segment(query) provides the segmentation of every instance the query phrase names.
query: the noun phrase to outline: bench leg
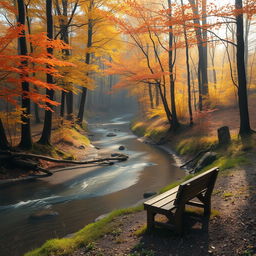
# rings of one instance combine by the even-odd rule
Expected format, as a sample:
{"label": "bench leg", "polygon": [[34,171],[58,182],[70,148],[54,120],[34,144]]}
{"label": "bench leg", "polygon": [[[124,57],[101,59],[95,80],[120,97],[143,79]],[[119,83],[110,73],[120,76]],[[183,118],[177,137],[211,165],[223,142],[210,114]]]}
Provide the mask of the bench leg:
{"label": "bench leg", "polygon": [[206,200],[204,204],[204,216],[210,216],[211,212],[211,200]]}
{"label": "bench leg", "polygon": [[154,226],[155,216],[156,214],[148,210],[147,213],[147,227],[148,229],[152,229]]}
{"label": "bench leg", "polygon": [[176,232],[181,235],[183,232],[183,214],[185,209],[185,205],[183,206],[181,206],[176,212],[174,216],[174,220],[175,228]]}
{"label": "bench leg", "polygon": [[182,214],[181,216],[177,216],[175,219],[175,230],[180,236],[183,232],[183,223]]}

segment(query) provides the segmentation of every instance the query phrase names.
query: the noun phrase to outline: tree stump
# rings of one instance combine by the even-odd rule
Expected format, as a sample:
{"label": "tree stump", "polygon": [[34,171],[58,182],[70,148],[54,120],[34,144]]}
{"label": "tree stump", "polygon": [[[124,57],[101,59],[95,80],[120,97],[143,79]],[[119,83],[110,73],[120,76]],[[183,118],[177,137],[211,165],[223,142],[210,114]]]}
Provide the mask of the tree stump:
{"label": "tree stump", "polygon": [[219,144],[222,145],[226,145],[230,143],[231,142],[231,138],[229,128],[228,126],[224,126],[218,129],[218,136]]}

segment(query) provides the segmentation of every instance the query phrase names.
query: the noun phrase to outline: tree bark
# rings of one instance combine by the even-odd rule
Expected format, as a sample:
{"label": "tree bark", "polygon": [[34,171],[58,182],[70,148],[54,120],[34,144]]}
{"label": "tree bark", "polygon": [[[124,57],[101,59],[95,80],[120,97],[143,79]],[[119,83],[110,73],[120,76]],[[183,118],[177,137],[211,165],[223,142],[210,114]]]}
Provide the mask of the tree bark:
{"label": "tree bark", "polygon": [[[34,103],[34,109],[35,119],[35,123],[37,124],[41,123],[39,112],[39,109],[38,104]],[[25,5],[26,17],[27,24],[28,30],[29,35],[31,35],[31,19],[29,18],[28,11],[28,5]],[[30,52],[31,54],[35,51],[34,50],[32,43],[31,42],[29,43],[30,47]],[[38,93],[38,88],[35,84],[34,87],[34,88]],[[36,75],[36,74],[34,71],[32,76],[35,77]],[[35,66],[34,62],[33,64],[32,63],[33,67]]]}
{"label": "tree bark", "polygon": [[171,107],[172,119],[171,123],[172,125],[171,129],[175,130],[174,131],[178,129],[179,125],[176,109],[175,89],[174,72],[173,53],[173,36],[171,20],[172,18],[172,5],[171,0],[168,0],[169,16],[169,23],[170,21],[169,30],[169,42],[168,61],[170,76],[169,74],[170,83],[170,89]]}
{"label": "tree bark", "polygon": [[[52,110],[51,110],[53,106],[49,103],[46,103],[48,109],[46,110],[45,111],[44,125],[41,138],[38,142],[39,143],[45,145],[50,145],[52,125]],[[47,26],[47,35],[50,40],[54,39],[53,38],[53,26],[52,5],[52,0],[46,0],[46,6]],[[51,100],[53,100],[54,96],[54,90],[48,89],[46,89],[46,96]],[[54,83],[52,74],[47,74],[47,82],[48,84],[52,84]],[[47,48],[47,52],[51,57],[53,53],[53,48],[49,47]]]}
{"label": "tree bark", "polygon": [[[32,146],[32,140],[30,123],[31,123],[30,117],[31,109],[30,102],[30,98],[28,97],[29,89],[29,83],[25,81],[22,81],[21,86],[22,84],[22,94],[21,105],[24,110],[23,111],[21,119],[22,120],[21,131],[21,140],[19,146],[20,147],[26,149],[30,149]],[[25,30],[21,31],[21,35],[18,40],[19,48],[19,54],[22,55],[28,55],[26,39]],[[25,25],[25,17],[26,19],[24,1],[22,0],[17,0],[18,6],[18,23],[21,25]],[[27,64],[27,61],[22,61],[21,64],[22,67],[26,68]],[[21,79],[28,75],[27,74],[23,74],[22,76],[21,74]]]}
{"label": "tree bark", "polygon": [[[64,18],[60,18],[60,30],[61,40],[65,42],[63,43],[69,44],[69,27],[67,23],[68,17],[68,0],[62,0],[62,13],[58,0],[55,0],[56,10],[59,16],[66,17]],[[72,121],[74,117],[73,112],[73,94],[72,89],[68,88],[68,92],[66,93],[62,93],[62,103],[66,101],[67,119]],[[64,59],[68,59],[70,55],[70,51],[69,49],[65,49],[61,52],[63,52]],[[65,106],[61,104],[61,116],[63,115],[64,117],[64,112]],[[74,15],[75,11],[77,7],[78,0],[75,4],[74,8],[72,11],[72,15]],[[71,20],[74,16],[70,17]]]}
{"label": "tree bark", "polygon": [[5,130],[1,119],[0,120],[0,149],[2,150],[6,150],[10,148],[10,146],[6,136]]}
{"label": "tree bark", "polygon": [[243,14],[241,10],[242,10],[243,6],[242,0],[235,0],[235,7],[238,13],[236,16],[236,21],[237,29],[236,33],[237,43],[237,56],[236,54],[237,62],[238,84],[238,99],[239,103],[240,123],[240,128],[239,133],[242,137],[243,136],[250,134],[251,132],[248,107],[247,87],[246,74],[245,64],[244,51],[245,51],[244,46],[244,35],[243,18]]}
{"label": "tree bark", "polygon": [[[186,59],[187,77],[187,83],[188,89],[187,87],[188,95],[188,109],[190,121],[190,124],[192,127],[193,123],[193,115],[192,111],[191,96],[191,83],[190,72],[189,55],[189,47],[188,42],[187,33],[185,25],[185,19],[184,21],[183,32],[185,41],[186,51]],[[182,10],[183,19],[185,18],[184,9],[183,9],[184,7],[183,0],[181,0]]]}
{"label": "tree bark", "polygon": [[[202,111],[204,107],[204,100],[209,97],[208,96],[208,83],[207,64],[207,48],[205,49],[203,45],[203,41],[208,39],[207,38],[207,34],[205,30],[202,34],[202,30],[200,22],[200,21],[198,17],[199,13],[198,6],[198,1],[196,4],[195,0],[189,0],[190,5],[191,5],[194,16],[193,22],[194,22],[197,41],[198,53],[199,57],[198,66],[198,76],[199,98],[199,110]],[[204,0],[203,3],[203,9],[206,9],[206,1]],[[203,19],[203,23],[206,24],[206,19],[205,16]]]}
{"label": "tree bark", "polygon": [[148,90],[150,102],[150,105],[151,109],[154,109],[154,103],[153,98],[152,85],[150,82],[148,85]]}
{"label": "tree bark", "polygon": [[[91,12],[93,7],[94,1],[95,0],[90,0],[90,3],[88,11],[89,18],[88,22],[87,37],[87,48],[86,59],[85,61],[88,66],[90,64],[91,54],[88,50],[92,47],[93,33],[93,21],[90,16],[91,16]],[[87,88],[83,86],[81,98],[78,115],[77,118],[78,118],[78,122],[81,126],[82,125],[84,114],[86,100],[87,92]],[[87,77],[89,74],[90,73],[87,73]]]}

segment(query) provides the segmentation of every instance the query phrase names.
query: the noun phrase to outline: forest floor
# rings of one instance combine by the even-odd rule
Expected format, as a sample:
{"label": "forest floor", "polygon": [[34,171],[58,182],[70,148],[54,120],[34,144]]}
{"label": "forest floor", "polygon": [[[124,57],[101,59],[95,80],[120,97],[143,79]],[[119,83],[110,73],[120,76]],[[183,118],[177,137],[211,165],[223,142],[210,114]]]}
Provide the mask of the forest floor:
{"label": "forest floor", "polygon": [[[49,156],[57,159],[76,160],[83,160],[91,158],[98,154],[97,150],[94,146],[90,144],[90,140],[88,138],[88,132],[78,126],[72,129],[69,125],[65,125],[61,128],[53,128],[52,133],[52,146],[47,146],[41,145],[37,143],[34,143],[33,148],[26,153],[30,153]],[[39,172],[18,168],[12,166],[7,164],[6,168],[2,163],[0,167],[0,180],[15,179],[20,178],[24,178],[30,175],[37,174]],[[41,135],[43,124],[34,124],[32,127],[32,137],[35,142],[39,140]],[[63,164],[42,160],[38,160],[39,165],[43,168],[48,169],[52,169],[58,167],[63,167]],[[20,138],[14,138],[14,141],[18,141]]]}

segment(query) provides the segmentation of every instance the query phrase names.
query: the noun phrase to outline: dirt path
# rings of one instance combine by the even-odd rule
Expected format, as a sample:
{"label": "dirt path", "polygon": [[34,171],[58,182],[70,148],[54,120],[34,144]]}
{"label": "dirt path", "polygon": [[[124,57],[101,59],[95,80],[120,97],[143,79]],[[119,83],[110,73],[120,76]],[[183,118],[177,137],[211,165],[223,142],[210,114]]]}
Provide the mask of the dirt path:
{"label": "dirt path", "polygon": [[72,254],[72,256],[84,255],[95,256],[103,255],[112,256],[128,255],[133,256],[145,255],[150,256],[168,256],[172,255],[191,256],[209,255],[228,256],[240,255],[249,256],[256,255],[256,178],[255,165],[250,165],[242,168],[238,168],[223,172],[219,175],[212,198],[212,208],[215,216],[212,216],[209,222],[205,221],[201,216],[194,217],[189,214],[185,215],[185,223],[186,229],[184,237],[175,236],[171,231],[160,229],[140,235],[136,234],[140,230],[146,225],[146,212],[144,211],[116,218],[113,224],[115,229],[94,243],[88,248],[82,248]]}

